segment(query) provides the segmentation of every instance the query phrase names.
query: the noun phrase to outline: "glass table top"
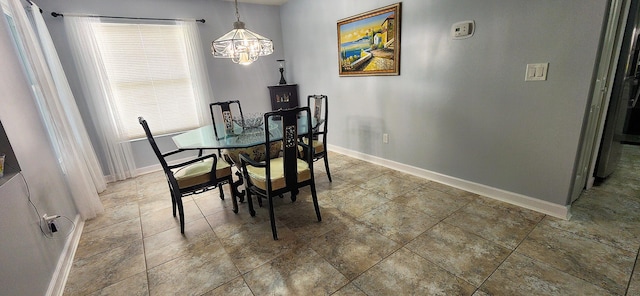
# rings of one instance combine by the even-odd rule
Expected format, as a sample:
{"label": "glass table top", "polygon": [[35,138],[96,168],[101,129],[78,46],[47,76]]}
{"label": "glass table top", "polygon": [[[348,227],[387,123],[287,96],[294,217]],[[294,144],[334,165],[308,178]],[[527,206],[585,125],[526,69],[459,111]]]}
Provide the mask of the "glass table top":
{"label": "glass table top", "polygon": [[[225,131],[225,127],[222,124],[215,126],[219,136],[217,138],[212,125],[208,125],[188,131],[172,137],[173,141],[179,149],[191,150],[196,149],[215,149],[238,148],[244,148],[266,143],[266,138],[264,125],[253,128],[244,128],[239,125],[234,123],[233,129],[232,133]],[[282,122],[279,120],[270,120],[269,125],[270,141],[282,140]],[[308,132],[306,116],[298,118],[298,134],[303,134]]]}

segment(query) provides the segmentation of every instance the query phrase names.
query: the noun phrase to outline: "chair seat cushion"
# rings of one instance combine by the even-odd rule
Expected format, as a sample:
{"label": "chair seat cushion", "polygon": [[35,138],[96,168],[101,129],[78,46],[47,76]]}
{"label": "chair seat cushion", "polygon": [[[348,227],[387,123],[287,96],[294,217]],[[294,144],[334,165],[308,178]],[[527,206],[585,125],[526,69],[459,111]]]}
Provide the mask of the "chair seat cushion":
{"label": "chair seat cushion", "polygon": [[[213,159],[207,159],[207,160],[195,163],[184,167],[174,171],[174,177],[176,178],[179,188],[186,188],[210,182],[212,179],[210,175],[213,162]],[[230,176],[232,173],[230,165],[221,159],[218,159],[215,172],[218,179],[224,178]]]}
{"label": "chair seat cushion", "polygon": [[[312,145],[314,148],[314,153],[316,154],[324,152],[324,146],[322,141],[314,140],[312,141]],[[308,140],[305,136],[305,138],[303,138],[303,143],[307,144],[308,146]],[[302,153],[303,148],[304,147],[300,147],[299,149]]]}
{"label": "chair seat cushion", "polygon": [[[242,154],[247,154],[252,160],[260,162],[266,160],[266,155],[264,145],[257,145],[249,147],[243,148],[224,149],[222,152],[225,158],[229,160],[233,164],[239,167],[241,165],[239,155]],[[278,141],[271,143],[270,148],[269,158],[273,158],[278,157],[281,150],[282,142]]]}
{"label": "chair seat cushion", "polygon": [[[276,190],[284,188],[286,185],[284,175],[284,158],[280,157],[279,158],[271,159],[271,168],[272,190]],[[266,168],[247,165],[247,172],[253,185],[263,190],[267,190],[267,186]],[[310,179],[311,176],[308,164],[303,160],[297,158],[297,169],[298,175],[297,179],[299,183]]]}

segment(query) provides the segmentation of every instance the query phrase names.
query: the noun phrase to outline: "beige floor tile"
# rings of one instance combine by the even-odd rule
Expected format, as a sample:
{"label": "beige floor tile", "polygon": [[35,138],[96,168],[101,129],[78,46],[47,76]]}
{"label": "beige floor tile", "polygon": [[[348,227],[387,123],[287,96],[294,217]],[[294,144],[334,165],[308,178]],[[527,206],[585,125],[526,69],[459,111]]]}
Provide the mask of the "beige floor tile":
{"label": "beige floor tile", "polygon": [[[139,207],[142,214],[152,212],[160,209],[167,208],[171,208],[172,206],[171,201],[171,197],[168,191],[161,191],[163,192],[151,195],[141,195],[141,197],[138,201]],[[183,204],[193,200],[190,196],[187,197],[183,197]]]}
{"label": "beige floor tile", "polygon": [[367,294],[366,294],[352,283],[349,283],[333,294],[331,295],[336,296],[367,296]]}
{"label": "beige floor tile", "polygon": [[630,178],[628,172],[615,171],[604,183],[598,186],[598,190],[605,191],[616,194],[636,198],[640,197],[640,183],[638,182],[639,178]]}
{"label": "beige floor tile", "polygon": [[433,182],[429,180],[415,175],[414,175],[404,172],[394,170],[388,173],[392,175],[417,185],[415,186],[417,187],[421,187],[426,186],[431,183]]}
{"label": "beige floor tile", "polygon": [[136,192],[137,188],[136,179],[132,178],[133,179],[129,179],[116,182],[109,183],[105,191],[104,191],[100,194],[115,194],[131,194]]}
{"label": "beige floor tile", "polygon": [[516,252],[546,263],[562,271],[602,287],[617,294],[624,294],[636,257],[636,253],[623,250],[561,230],[546,226],[541,226],[534,229],[516,250]]}
{"label": "beige floor tile", "polygon": [[444,219],[470,202],[474,200],[475,197],[471,196],[462,196],[462,197],[451,195],[447,193],[433,189],[429,187],[423,186],[396,197],[393,201],[408,207],[421,211],[439,220]]}
{"label": "beige floor tile", "polygon": [[332,179],[334,174],[335,175],[344,180],[352,182],[365,182],[377,177],[387,172],[390,172],[390,170],[381,166],[374,165],[366,162],[360,161],[341,170],[337,170],[336,172],[332,172]]}
{"label": "beige floor tile", "polygon": [[519,254],[513,253],[481,287],[480,289],[484,293],[479,295],[503,295],[507,296],[516,295],[548,295],[552,296],[559,295],[614,295],[606,290],[581,279],[563,272],[546,264]]}
{"label": "beige floor tile", "polygon": [[296,249],[284,254],[277,258],[251,271],[244,275],[245,280],[255,295],[268,295],[272,294],[285,295],[329,295],[348,283],[347,278],[343,275],[313,250],[305,247]]}
{"label": "beige floor tile", "polygon": [[119,205],[115,205],[104,212],[103,214],[99,215],[95,218],[85,221],[83,231],[85,233],[100,229],[122,222],[130,220],[139,218],[140,213],[139,210],[138,205],[135,201],[131,202],[123,203]]}
{"label": "beige floor tile", "polygon": [[358,288],[368,295],[471,295],[475,289],[472,285],[440,268],[429,261],[408,250],[402,248],[386,258],[381,262],[373,267],[357,278],[353,282]]}
{"label": "beige floor tile", "polygon": [[192,250],[189,254],[177,258],[152,268],[148,270],[149,284],[150,295],[199,295],[212,290],[237,277],[239,273],[228,254],[224,250],[220,242],[216,241],[208,245],[204,245]]}
{"label": "beige floor tile", "polygon": [[488,198],[480,195],[476,195],[473,200],[476,203],[491,207],[508,215],[509,216],[513,216],[521,219],[525,219],[536,223],[540,222],[545,216],[544,214],[531,210],[494,199]]}
{"label": "beige floor tile", "polygon": [[89,295],[94,296],[102,296],[117,295],[140,296],[144,296],[149,295],[148,284],[147,279],[147,275],[146,271],[132,276],[125,279],[112,285],[106,287]]}
{"label": "beige floor tile", "polygon": [[382,205],[367,213],[357,218],[357,220],[362,222],[371,228],[399,243],[404,244],[412,240],[440,221],[437,219],[424,214],[412,207],[408,207],[402,204],[392,201]]}
{"label": "beige floor tile", "polygon": [[254,224],[268,223],[269,219],[268,214],[262,214],[252,218],[248,212],[245,202],[241,208],[246,211],[236,214],[231,211],[220,211],[205,217],[218,237],[218,238],[223,239],[228,238],[239,233],[247,230],[247,228],[252,228]]}
{"label": "beige floor tile", "polygon": [[75,255],[76,258],[81,259],[93,256],[97,254],[105,252],[119,246],[133,242],[140,242],[142,238],[142,234],[140,226],[140,219],[136,217],[133,219],[108,226],[91,232],[83,233],[77,248]]}
{"label": "beige floor tile", "polygon": [[319,198],[319,202],[320,206],[325,207],[335,208],[355,218],[356,218],[376,208],[381,205],[390,201],[382,195],[374,191],[370,191],[359,187],[352,187],[332,194],[327,198]]}
{"label": "beige floor tile", "polygon": [[362,183],[359,185],[361,188],[376,192],[387,198],[391,199],[406,192],[416,189],[419,185],[409,180],[403,179],[392,174],[388,173],[389,174],[383,174],[379,176]]}
{"label": "beige floor tile", "polygon": [[640,258],[638,258],[635,263],[634,270],[630,282],[626,296],[627,295],[640,295]]}
{"label": "beige floor tile", "polygon": [[151,199],[156,198],[159,200],[167,201],[168,199],[170,205],[170,192],[169,187],[166,181],[162,181],[164,182],[159,182],[152,186],[151,183],[146,183],[143,185],[138,184],[137,195],[140,200],[145,199]]}
{"label": "beige floor tile", "polygon": [[[179,233],[180,231],[179,212],[176,208],[176,216],[174,218],[170,201],[169,202],[168,207],[164,207],[158,210],[141,211],[141,220],[144,237],[150,236],[169,229],[174,229]],[[198,220],[204,217],[200,211],[200,210],[193,200],[190,200],[183,203],[183,207],[185,216],[185,230],[186,228],[186,224],[192,221]]]}
{"label": "beige floor tile", "polygon": [[146,270],[144,255],[143,245],[141,240],[136,241],[134,240],[108,250],[90,257],[82,258],[75,258],[65,288],[64,295],[86,295],[112,285]]}
{"label": "beige floor tile", "polygon": [[145,256],[148,270],[161,264],[179,257],[189,254],[198,249],[211,244],[218,240],[206,219],[203,218],[189,223],[185,224],[185,233],[182,234],[174,229],[170,229],[160,233],[144,238],[145,252]]}
{"label": "beige floor tile", "polygon": [[[239,270],[243,274],[277,257],[294,249],[302,243],[289,228],[280,223],[277,226],[278,236],[278,240],[273,240],[270,223],[268,218],[264,219],[259,218],[255,223],[248,223],[244,224],[229,236],[221,238],[225,251],[229,254],[232,260]],[[218,233],[218,228],[214,228],[214,232]]]}
{"label": "beige floor tile", "polygon": [[215,289],[203,294],[202,296],[252,296],[254,295],[242,277],[240,276],[236,278]]}
{"label": "beige floor tile", "polygon": [[491,274],[507,257],[512,251],[482,238],[476,235],[466,232],[459,228],[444,223],[440,223],[405,246],[407,249],[412,251],[432,262],[444,269],[478,287],[488,278]]}
{"label": "beige floor tile", "polygon": [[473,193],[463,190],[444,184],[436,182],[430,182],[426,184],[426,186],[449,194],[452,195],[461,197],[466,196],[476,196]]}
{"label": "beige floor tile", "polygon": [[621,214],[619,211],[612,211],[605,208],[596,208],[590,207],[588,208],[578,205],[571,208],[572,218],[569,220],[560,219],[552,217],[545,217],[541,224],[547,225],[555,228],[560,229],[613,246],[630,251],[637,251],[640,247],[640,222],[629,221],[622,217],[637,216]]}
{"label": "beige floor tile", "polygon": [[[86,222],[67,282],[64,295],[249,295],[312,294],[355,295],[599,295],[617,294],[640,295],[640,269],[635,256],[640,248],[640,146],[625,145],[618,170],[603,183],[584,193],[571,207],[573,219],[565,221],[458,189],[329,151],[333,182],[328,181],[322,162],[315,162],[316,182],[322,222],[317,222],[308,187],[301,190],[295,203],[288,196],[273,199],[280,241],[272,240],[267,203],[260,208],[255,201],[256,217],[249,216],[246,202],[239,205],[239,214],[232,213],[229,185],[223,186],[226,199],[220,201],[218,189],[201,194],[185,197],[186,227],[184,235],[180,234],[178,220],[172,216],[169,192],[164,173],[156,172],[109,184],[106,191],[99,195],[106,209],[103,215]],[[503,262],[504,255],[517,247]],[[473,290],[481,282],[480,290]]]}
{"label": "beige floor tile", "polygon": [[501,208],[494,205],[488,205],[483,202],[474,202],[468,204],[444,220],[448,224],[453,225],[478,235],[493,242],[501,245],[510,249],[514,249],[536,225],[537,221],[530,220],[518,213],[513,213],[507,208]]}
{"label": "beige floor tile", "polygon": [[[338,192],[345,189],[354,187],[358,186],[359,182],[354,182],[347,180],[342,179],[341,177],[332,175],[332,182],[329,182],[328,179],[320,178],[316,178],[316,190],[318,194],[319,198],[325,196]],[[310,192],[309,186],[301,189],[301,191]]]}
{"label": "beige floor tile", "polygon": [[137,176],[135,179],[138,188],[152,187],[158,184],[165,184],[167,183],[165,175],[163,171],[159,170],[157,171]]}
{"label": "beige floor tile", "polygon": [[335,229],[321,236],[310,241],[309,245],[319,254],[349,279],[353,279],[372,266],[402,246],[361,223],[354,223],[354,224]]}
{"label": "beige floor tile", "polygon": [[306,241],[319,236],[328,232],[334,228],[347,222],[344,222],[352,219],[349,216],[333,208],[324,208],[320,207],[322,221],[318,222],[314,206],[310,198],[305,200],[299,200],[287,207],[282,207],[277,209],[277,219],[283,223],[296,234],[299,239]]}
{"label": "beige floor tile", "polygon": [[[200,194],[194,196],[193,198],[198,207],[204,216],[215,214],[220,211],[228,211],[232,212],[233,208],[233,204],[230,192],[225,192],[225,200],[220,199],[218,190],[216,189]],[[240,207],[241,204],[239,202],[239,211],[241,210],[247,212],[247,209],[244,207]]]}
{"label": "beige floor tile", "polygon": [[105,211],[118,206],[131,202],[135,202],[141,199],[137,194],[135,190],[131,192],[121,192],[123,191],[111,193],[105,191],[99,194],[100,199],[105,209]]}

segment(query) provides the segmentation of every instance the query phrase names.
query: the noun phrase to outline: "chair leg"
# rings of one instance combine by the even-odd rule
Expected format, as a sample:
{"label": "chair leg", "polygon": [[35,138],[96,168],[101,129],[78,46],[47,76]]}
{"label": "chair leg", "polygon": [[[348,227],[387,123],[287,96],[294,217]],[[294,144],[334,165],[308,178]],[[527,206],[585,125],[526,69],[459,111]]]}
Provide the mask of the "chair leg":
{"label": "chair leg", "polygon": [[[250,191],[251,190],[245,189],[246,197],[250,214],[252,217],[255,216],[256,213],[253,206],[253,202]],[[259,196],[258,194],[258,198],[260,198]]]}
{"label": "chair leg", "polygon": [[171,194],[172,208],[173,217],[176,217],[176,195],[174,190],[172,189],[171,184],[169,184],[170,194]]}
{"label": "chair leg", "polygon": [[220,195],[220,199],[223,200],[224,200],[224,190],[223,192],[222,184],[218,184],[219,191]]}
{"label": "chair leg", "polygon": [[238,181],[236,181],[234,182],[232,178],[232,194],[238,194],[240,203],[241,202],[244,202],[244,193],[240,193],[239,189],[239,186],[243,184],[243,177],[239,170],[234,173],[238,176]]}
{"label": "chair leg", "polygon": [[176,201],[179,214],[180,226],[180,230],[184,235],[184,223],[185,225],[184,216],[184,212],[183,205],[181,197],[178,197]]}
{"label": "chair leg", "polygon": [[229,181],[229,186],[232,192],[232,196],[233,212],[237,214],[238,212],[238,205],[237,196],[234,194],[233,189],[232,179],[230,176]]}
{"label": "chair leg", "polygon": [[276,227],[274,211],[272,196],[269,193],[268,197],[269,205],[269,213],[271,226],[272,230],[273,238],[274,240],[278,240]]}
{"label": "chair leg", "polygon": [[325,167],[326,173],[330,182],[332,182],[329,166],[327,154],[325,153],[324,157],[323,155]]}
{"label": "chair leg", "polygon": [[312,183],[311,186],[312,199],[314,204],[315,211],[319,222],[322,221],[320,212],[319,207],[316,190],[315,186],[316,185]]}

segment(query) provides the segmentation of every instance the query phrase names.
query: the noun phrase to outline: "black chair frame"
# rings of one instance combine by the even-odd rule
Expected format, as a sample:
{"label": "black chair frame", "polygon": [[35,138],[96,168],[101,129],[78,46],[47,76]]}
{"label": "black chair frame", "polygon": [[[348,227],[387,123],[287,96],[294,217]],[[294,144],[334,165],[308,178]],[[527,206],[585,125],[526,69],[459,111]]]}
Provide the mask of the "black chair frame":
{"label": "black chair frame", "polygon": [[[214,106],[218,106],[220,107],[223,118],[223,123],[226,129],[233,129],[233,122],[232,105],[237,105],[240,115],[241,120],[243,123],[243,129],[244,127],[244,117],[241,106],[239,100],[231,100],[233,101],[218,102],[210,103],[209,107],[213,124],[214,132],[217,139],[225,138],[220,136],[217,129],[217,125],[215,119],[215,115],[216,111],[214,110]],[[230,118],[225,118],[223,117],[227,116]]]}
{"label": "black chair frame", "polygon": [[[224,201],[224,192],[222,186],[224,184],[230,184],[233,191],[232,181],[233,182],[231,173],[228,177],[222,178],[216,178],[216,170],[218,159],[215,154],[211,154],[195,158],[188,161],[182,162],[175,164],[169,165],[166,160],[167,156],[175,155],[183,152],[187,152],[187,150],[178,149],[163,153],[159,149],[155,140],[146,121],[143,117],[139,117],[138,119],[144,130],[147,138],[162,167],[166,177],[171,195],[173,215],[176,218],[176,209],[178,210],[180,225],[180,231],[184,234],[184,212],[182,198],[189,195],[198,194],[211,190],[215,188],[219,188],[220,198]],[[208,182],[199,184],[185,188],[180,189],[177,181],[174,175],[173,169],[179,169],[207,159],[213,159],[212,168],[210,174],[212,177]],[[238,205],[236,197],[232,191],[233,212],[238,214]]]}
{"label": "black chair frame", "polygon": [[[218,140],[226,137],[221,135],[220,135],[217,129],[216,114],[219,111],[214,109],[217,107],[221,109],[219,110],[223,117],[222,122],[226,129],[233,129],[233,113],[232,106],[236,105],[240,115],[243,129],[245,128],[244,122],[245,122],[243,111],[239,100],[229,100],[231,101],[226,101],[210,103],[209,107],[215,135]],[[238,196],[240,202],[244,202],[244,193],[239,191],[239,188],[242,184],[242,174],[237,170],[235,174],[238,176],[238,181],[231,183],[234,194]],[[240,164],[235,164],[225,155],[223,155],[221,149],[218,149],[218,157],[223,158],[229,163],[234,165],[238,165]],[[225,131],[226,136],[229,136],[227,132]]]}
{"label": "black chair frame", "polygon": [[[313,128],[313,134],[312,139],[316,140],[320,140],[323,146],[323,151],[319,152],[313,152],[312,155],[314,162],[324,158],[325,171],[330,182],[332,182],[329,166],[327,146],[328,109],[328,101],[326,95],[309,95],[307,98],[307,106],[311,108],[312,105],[314,106],[314,110],[312,110],[313,116],[316,120],[316,124]],[[324,110],[322,110],[322,101],[324,101]],[[308,145],[313,146],[311,140]],[[303,154],[310,150],[305,149]],[[313,104],[311,100],[314,100]]]}
{"label": "black chair frame", "polygon": [[[291,198],[292,202],[296,202],[296,197],[299,192],[299,188],[306,186],[310,186],[314,206],[318,221],[322,221],[318,203],[313,168],[313,159],[311,155],[307,155],[305,160],[309,166],[310,174],[310,179],[298,183],[297,161],[299,154],[298,145],[305,145],[299,140],[298,129],[298,114],[302,112],[306,112],[307,126],[311,128],[311,119],[309,107],[299,107],[288,109],[281,109],[277,111],[269,112],[264,115],[264,120],[265,128],[268,129],[268,121],[273,117],[281,119],[283,129],[282,132],[283,149],[281,158],[284,158],[284,177],[286,185],[280,189],[272,190],[271,173],[271,158],[261,162],[256,162],[245,154],[240,154],[244,179],[245,180],[248,205],[251,216],[255,216],[255,211],[253,207],[252,194],[256,195],[260,198],[266,198],[269,203],[269,214],[274,241],[278,239],[274,213],[273,200],[273,196],[281,196],[285,193],[291,193]],[[266,178],[266,190],[257,187],[252,183],[247,170],[247,165],[265,168]],[[266,140],[264,145],[267,150],[271,142],[280,140],[271,140],[271,133],[265,133]],[[312,129],[308,128],[307,137],[312,137]]]}

